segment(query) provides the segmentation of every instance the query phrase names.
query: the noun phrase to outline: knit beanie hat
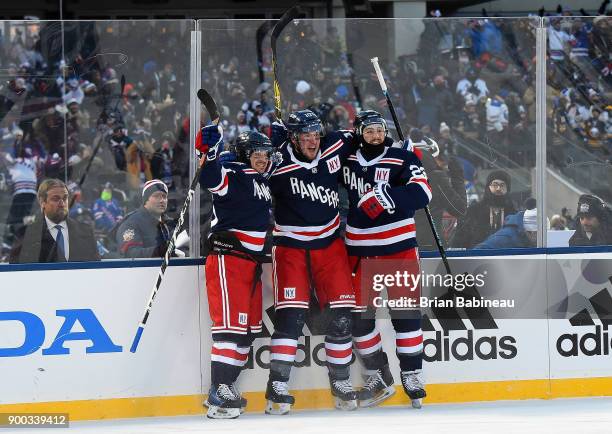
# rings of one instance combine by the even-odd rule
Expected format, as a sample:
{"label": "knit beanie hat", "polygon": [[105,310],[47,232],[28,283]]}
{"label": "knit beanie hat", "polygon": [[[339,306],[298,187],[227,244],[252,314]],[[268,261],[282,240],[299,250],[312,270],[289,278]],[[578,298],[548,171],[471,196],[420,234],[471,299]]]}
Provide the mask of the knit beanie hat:
{"label": "knit beanie hat", "polygon": [[168,194],[168,188],[166,184],[162,181],[158,179],[154,179],[145,183],[143,187],[142,194],[142,203],[145,204],[148,200],[151,195],[157,191],[161,191]]}
{"label": "knit beanie hat", "polygon": [[599,197],[589,194],[584,194],[579,197],[577,209],[577,216],[579,217],[583,216],[590,217],[594,216],[601,220],[601,219],[605,217],[605,212],[606,208],[605,204]]}

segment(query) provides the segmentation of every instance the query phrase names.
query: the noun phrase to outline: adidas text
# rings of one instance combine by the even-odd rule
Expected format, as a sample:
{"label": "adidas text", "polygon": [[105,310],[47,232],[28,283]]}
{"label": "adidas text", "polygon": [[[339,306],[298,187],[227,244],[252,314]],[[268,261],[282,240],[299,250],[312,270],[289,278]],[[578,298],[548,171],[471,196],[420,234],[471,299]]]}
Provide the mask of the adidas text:
{"label": "adidas text", "polygon": [[557,339],[556,346],[558,353],[564,357],[573,357],[581,355],[592,356],[609,355],[611,344],[607,329],[602,330],[602,326],[595,326],[595,331],[582,334],[574,333],[563,334]]}
{"label": "adidas text", "polygon": [[475,340],[473,330],[467,330],[467,336],[453,337],[451,338],[447,332],[441,332],[437,331],[434,339],[424,339],[424,350],[423,359],[428,362],[457,360],[458,361],[465,361],[477,359],[484,360],[488,360],[500,358],[505,359],[512,359],[516,357],[518,352],[515,338],[511,336],[484,336]]}

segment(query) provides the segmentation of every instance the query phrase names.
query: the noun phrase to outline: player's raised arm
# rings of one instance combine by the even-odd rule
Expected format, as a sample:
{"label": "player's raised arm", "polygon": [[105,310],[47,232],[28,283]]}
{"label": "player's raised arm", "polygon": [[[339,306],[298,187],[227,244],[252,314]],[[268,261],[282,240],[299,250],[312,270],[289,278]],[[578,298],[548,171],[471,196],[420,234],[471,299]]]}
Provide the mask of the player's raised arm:
{"label": "player's raised arm", "polygon": [[414,153],[407,151],[408,154],[405,161],[404,170],[401,176],[406,182],[405,186],[400,186],[390,189],[390,195],[398,206],[416,210],[424,208],[428,205],[432,197],[432,190],[425,171],[420,160]]}
{"label": "player's raised arm", "polygon": [[206,162],[202,170],[200,177],[200,185],[214,193],[220,193],[227,185],[227,172],[216,158],[220,152],[224,144],[222,130],[218,125],[210,125],[202,128],[196,139],[196,151],[201,154],[207,154]]}

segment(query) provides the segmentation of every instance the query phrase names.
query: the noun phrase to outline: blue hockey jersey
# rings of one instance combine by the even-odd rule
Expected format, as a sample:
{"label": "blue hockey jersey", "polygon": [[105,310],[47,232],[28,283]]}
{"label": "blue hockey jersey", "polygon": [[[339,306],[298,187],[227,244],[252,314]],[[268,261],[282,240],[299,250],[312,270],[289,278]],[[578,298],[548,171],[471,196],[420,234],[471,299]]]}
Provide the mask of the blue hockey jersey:
{"label": "blue hockey jersey", "polygon": [[[367,257],[388,255],[417,246],[414,216],[416,210],[423,208],[431,201],[432,194],[425,172],[419,159],[414,153],[399,148],[385,147],[383,153],[368,161],[359,150],[349,156],[342,168],[342,182],[348,192],[349,200],[349,211],[347,221],[345,240],[349,255]],[[391,197],[395,203],[395,208],[392,212],[384,211],[374,220],[367,216],[357,205],[362,196],[376,184],[381,182],[389,183]]]}
{"label": "blue hockey jersey", "polygon": [[338,186],[342,164],[353,150],[353,133],[348,131],[330,132],[322,138],[320,148],[316,158],[311,162],[306,163],[295,157],[291,143],[287,141],[279,148],[283,160],[270,176],[270,187],[275,201],[274,210],[275,224],[273,234],[274,245],[279,245],[298,248],[316,249],[325,248],[339,236],[340,223]]}
{"label": "blue hockey jersey", "polygon": [[211,233],[230,232],[237,238],[245,251],[256,255],[264,253],[264,248],[266,233],[270,225],[271,195],[268,180],[255,170],[240,162],[226,162],[220,163],[216,160],[206,163],[201,173],[200,182],[201,186],[208,189],[213,195],[213,216],[211,224]]}

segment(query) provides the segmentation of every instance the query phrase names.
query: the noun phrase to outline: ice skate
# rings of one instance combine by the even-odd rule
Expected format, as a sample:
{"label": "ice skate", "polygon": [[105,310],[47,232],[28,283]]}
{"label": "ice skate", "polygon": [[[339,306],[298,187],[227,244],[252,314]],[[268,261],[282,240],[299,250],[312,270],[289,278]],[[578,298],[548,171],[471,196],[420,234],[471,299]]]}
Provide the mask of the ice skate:
{"label": "ice skate", "polygon": [[341,380],[330,377],[330,384],[331,392],[334,398],[334,403],[337,410],[348,411],[356,410],[358,406],[357,403],[358,393],[354,390],[350,379]]}
{"label": "ice skate", "polygon": [[265,412],[266,414],[281,415],[287,414],[291,410],[291,406],[295,403],[295,398],[289,394],[288,386],[288,382],[268,380],[266,395],[265,395],[267,402]]}
{"label": "ice skate", "polygon": [[384,365],[382,368],[367,376],[363,388],[358,392],[359,406],[362,407],[370,407],[378,405],[395,394],[395,389],[393,385],[393,378],[388,365]]}
{"label": "ice skate", "polygon": [[419,377],[420,371],[417,370],[413,371],[402,371],[401,374],[402,384],[405,392],[411,400],[412,406],[414,408],[421,408],[422,404],[422,398],[426,397],[426,393],[422,382]]}
{"label": "ice skate", "polygon": [[[246,398],[242,397],[234,382],[230,387],[236,396],[240,397],[240,414],[243,414],[246,408],[247,404],[247,402]],[[203,405],[207,408],[209,408],[208,398],[204,401]]]}
{"label": "ice skate", "polygon": [[207,417],[213,419],[233,419],[239,417],[241,406],[241,398],[232,389],[231,385],[223,384],[212,385],[207,400],[208,408]]}

